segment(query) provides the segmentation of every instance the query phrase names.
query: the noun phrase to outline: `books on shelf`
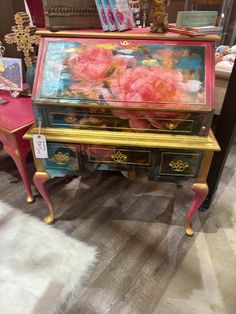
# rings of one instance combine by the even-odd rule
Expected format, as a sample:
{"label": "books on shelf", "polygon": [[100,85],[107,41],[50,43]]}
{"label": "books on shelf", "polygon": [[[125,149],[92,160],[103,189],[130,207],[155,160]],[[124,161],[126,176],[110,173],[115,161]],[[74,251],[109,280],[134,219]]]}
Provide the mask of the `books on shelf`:
{"label": "books on shelf", "polygon": [[131,8],[128,2],[128,0],[109,0],[109,3],[114,16],[117,27],[119,31],[121,31],[131,29],[136,26],[135,23],[133,13]]}
{"label": "books on shelf", "polygon": [[108,0],[101,0],[102,4],[106,17],[106,18],[108,22],[109,30],[112,31],[116,31],[118,29],[115,21],[111,7]]}
{"label": "books on shelf", "polygon": [[128,0],[95,0],[100,19],[102,26],[102,27],[104,31],[115,31],[117,30],[122,31],[130,29],[136,26],[134,18],[133,12],[129,4]]}
{"label": "books on shelf", "polygon": [[223,27],[221,26],[209,26],[191,27],[176,27],[176,25],[174,24],[169,24],[169,26],[168,31],[188,35],[194,36],[201,35],[219,34],[222,31]]}
{"label": "books on shelf", "polygon": [[101,0],[95,0],[96,5],[98,12],[99,17],[102,27],[103,31],[106,32],[104,31],[108,31],[110,30],[109,27],[106,15],[105,14],[105,13]]}
{"label": "books on shelf", "polygon": [[216,11],[178,11],[177,14],[176,23],[176,27],[195,27],[208,26],[215,25],[216,23],[217,16],[218,12]]}

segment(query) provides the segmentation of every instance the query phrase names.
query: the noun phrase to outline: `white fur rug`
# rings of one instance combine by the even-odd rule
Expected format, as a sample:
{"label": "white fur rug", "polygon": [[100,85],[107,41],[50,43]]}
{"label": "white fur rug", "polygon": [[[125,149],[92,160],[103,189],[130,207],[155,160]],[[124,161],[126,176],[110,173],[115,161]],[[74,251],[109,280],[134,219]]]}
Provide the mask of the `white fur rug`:
{"label": "white fur rug", "polygon": [[53,227],[47,225],[35,218],[21,212],[0,201],[0,314],[51,314],[57,313],[70,294],[80,285],[82,280],[86,275],[96,259],[96,249],[85,244],[66,235]]}

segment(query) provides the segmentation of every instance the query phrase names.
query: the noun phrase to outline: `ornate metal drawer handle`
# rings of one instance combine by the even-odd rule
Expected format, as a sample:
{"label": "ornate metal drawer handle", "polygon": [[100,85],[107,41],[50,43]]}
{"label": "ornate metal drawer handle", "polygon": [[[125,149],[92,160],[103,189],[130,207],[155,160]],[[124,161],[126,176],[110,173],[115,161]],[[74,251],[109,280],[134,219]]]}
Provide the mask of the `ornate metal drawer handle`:
{"label": "ornate metal drawer handle", "polygon": [[51,159],[55,161],[58,164],[64,165],[68,163],[70,161],[70,157],[67,155],[61,152],[57,152],[59,153],[54,154],[52,158]]}
{"label": "ornate metal drawer handle", "polygon": [[175,161],[171,161],[169,164],[170,167],[172,171],[179,172],[184,172],[188,167],[189,169],[189,164],[185,161],[181,160],[177,160]]}
{"label": "ornate metal drawer handle", "polygon": [[126,46],[124,47],[129,46],[131,45],[131,42],[124,40],[126,41],[120,42],[121,47],[122,46]]}
{"label": "ornate metal drawer handle", "polygon": [[167,123],[166,126],[169,130],[172,130],[176,129],[177,125],[178,124],[172,123]]}
{"label": "ornate metal drawer handle", "polygon": [[68,123],[75,123],[77,120],[77,118],[73,116],[67,116],[69,117],[65,117],[64,121]]}
{"label": "ornate metal drawer handle", "polygon": [[115,152],[115,153],[111,155],[111,159],[115,162],[118,163],[122,163],[126,161],[128,156],[124,154],[119,151]]}

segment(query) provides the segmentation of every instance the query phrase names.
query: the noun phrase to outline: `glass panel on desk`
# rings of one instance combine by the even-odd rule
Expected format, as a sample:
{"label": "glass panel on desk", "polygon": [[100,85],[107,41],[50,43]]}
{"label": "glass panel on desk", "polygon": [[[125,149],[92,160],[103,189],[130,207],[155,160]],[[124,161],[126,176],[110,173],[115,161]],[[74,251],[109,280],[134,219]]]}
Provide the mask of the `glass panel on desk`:
{"label": "glass panel on desk", "polygon": [[45,39],[42,55],[44,62],[39,63],[45,67],[39,73],[39,87],[33,98],[37,100],[42,100],[54,102],[61,102],[86,106],[106,106],[112,108],[120,107],[125,108],[166,109],[176,110],[207,111],[211,110],[211,94],[212,84],[210,76],[210,70],[212,66],[211,43],[191,41],[151,41],[137,40],[129,42],[121,42],[117,40],[93,39],[72,39],[63,40]]}

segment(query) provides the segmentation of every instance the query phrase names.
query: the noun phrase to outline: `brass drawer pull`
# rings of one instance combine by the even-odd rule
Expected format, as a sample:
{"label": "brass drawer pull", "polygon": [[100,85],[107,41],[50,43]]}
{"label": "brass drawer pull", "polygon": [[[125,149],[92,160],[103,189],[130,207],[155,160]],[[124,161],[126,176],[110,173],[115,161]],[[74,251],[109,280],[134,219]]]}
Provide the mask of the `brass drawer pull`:
{"label": "brass drawer pull", "polygon": [[131,42],[124,40],[126,41],[120,42],[120,45],[126,47],[131,45]]}
{"label": "brass drawer pull", "polygon": [[189,169],[189,164],[185,161],[181,160],[177,160],[175,161],[171,161],[169,164],[170,167],[172,171],[179,172],[184,172],[188,167]]}
{"label": "brass drawer pull", "polygon": [[111,159],[115,162],[118,163],[122,163],[126,161],[128,156],[122,153],[120,152],[122,151],[118,151],[116,152],[111,155]]}
{"label": "brass drawer pull", "polygon": [[177,126],[177,124],[171,123],[167,123],[166,126],[169,130],[175,130]]}
{"label": "brass drawer pull", "polygon": [[75,123],[77,120],[77,118],[73,116],[67,116],[69,117],[65,117],[64,121],[68,123]]}
{"label": "brass drawer pull", "polygon": [[54,154],[52,158],[52,160],[53,160],[58,164],[64,165],[68,163],[70,161],[70,157],[67,155],[61,152],[57,152],[59,153]]}

